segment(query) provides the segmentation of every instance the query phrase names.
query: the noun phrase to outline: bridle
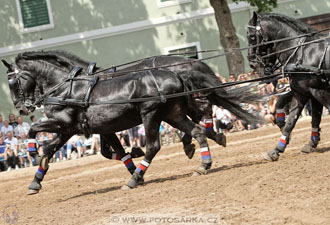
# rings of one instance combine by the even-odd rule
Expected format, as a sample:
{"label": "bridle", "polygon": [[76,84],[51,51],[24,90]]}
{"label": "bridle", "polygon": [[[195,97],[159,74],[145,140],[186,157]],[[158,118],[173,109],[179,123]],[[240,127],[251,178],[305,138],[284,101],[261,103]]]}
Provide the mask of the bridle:
{"label": "bridle", "polygon": [[30,94],[25,95],[22,86],[21,79],[27,80],[27,81],[35,84],[36,83],[31,77],[20,72],[20,71],[17,65],[15,63],[11,65],[14,67],[14,71],[13,72],[9,72],[7,73],[10,90],[15,91],[13,92],[17,91],[18,95],[19,96],[15,96],[15,100],[13,97],[13,102],[15,106],[20,102],[23,102],[24,106],[28,108],[32,108],[33,106],[34,99],[34,95],[31,96]]}
{"label": "bridle", "polygon": [[[255,51],[252,55],[256,58],[252,60],[251,56],[248,56],[248,60],[251,62],[254,62],[261,66],[265,69],[263,70],[268,70],[268,72],[272,73],[280,66],[278,66],[273,62],[271,58],[267,57],[267,58],[263,57],[273,52],[274,45],[273,43],[269,43],[269,41],[263,37],[262,32],[261,26],[259,21],[257,21],[256,26],[251,25],[247,25],[248,30],[247,32],[247,36],[249,40],[253,41],[253,45],[257,46],[255,47],[250,48]],[[250,34],[249,29],[251,29],[255,30],[255,32]]]}

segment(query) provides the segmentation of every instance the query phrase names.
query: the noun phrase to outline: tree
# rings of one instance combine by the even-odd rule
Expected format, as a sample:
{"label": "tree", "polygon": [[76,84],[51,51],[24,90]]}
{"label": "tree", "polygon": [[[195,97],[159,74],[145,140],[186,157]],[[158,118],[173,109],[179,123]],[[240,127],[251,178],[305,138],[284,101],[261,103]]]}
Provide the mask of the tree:
{"label": "tree", "polygon": [[[244,59],[242,53],[239,51],[232,51],[231,48],[240,48],[239,40],[236,34],[236,31],[232,21],[231,13],[229,8],[227,0],[210,0],[210,5],[214,8],[216,21],[219,29],[220,38],[220,42],[223,48],[226,49],[226,52],[234,52],[231,54],[226,55],[227,63],[230,73],[239,74],[245,72]],[[273,8],[277,7],[277,0],[246,0],[251,6],[255,6],[258,8],[257,12],[269,12]],[[245,0],[233,0],[233,2],[237,3]]]}

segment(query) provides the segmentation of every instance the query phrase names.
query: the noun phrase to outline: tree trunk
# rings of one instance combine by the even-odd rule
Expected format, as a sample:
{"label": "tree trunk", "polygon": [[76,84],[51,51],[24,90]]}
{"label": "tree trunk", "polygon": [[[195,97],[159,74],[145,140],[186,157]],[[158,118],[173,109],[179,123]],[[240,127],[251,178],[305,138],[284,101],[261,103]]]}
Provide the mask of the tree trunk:
{"label": "tree trunk", "polygon": [[[219,29],[220,37],[220,42],[223,48],[230,52],[231,52],[230,48],[239,48],[240,46],[239,40],[236,34],[235,28],[233,24],[230,10],[228,6],[227,0],[210,0],[210,5],[214,8],[216,21]],[[243,73],[245,73],[244,60],[242,53],[239,51],[233,51],[233,53],[226,55],[227,62],[228,68],[230,73],[237,75]]]}

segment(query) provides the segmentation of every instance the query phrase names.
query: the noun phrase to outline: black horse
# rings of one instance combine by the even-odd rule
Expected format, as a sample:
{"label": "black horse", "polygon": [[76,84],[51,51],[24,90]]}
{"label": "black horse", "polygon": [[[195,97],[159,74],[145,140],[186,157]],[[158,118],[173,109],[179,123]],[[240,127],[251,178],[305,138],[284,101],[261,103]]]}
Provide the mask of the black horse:
{"label": "black horse", "polygon": [[[264,42],[270,41],[302,35],[302,37],[279,42],[262,45],[249,50],[249,59],[251,67],[264,71],[268,67],[274,65],[277,60],[286,72],[292,72],[290,76],[290,85],[292,92],[292,99],[289,118],[282,130],[282,135],[280,140],[275,149],[268,152],[266,156],[266,160],[277,161],[281,152],[283,153],[288,143],[290,135],[307,101],[312,99],[312,142],[309,146],[316,147],[320,137],[320,131],[319,124],[321,120],[322,112],[322,105],[330,109],[328,74],[319,75],[320,69],[328,69],[330,64],[329,59],[330,50],[328,47],[329,43],[322,34],[316,32],[316,30],[298,20],[293,19],[283,15],[271,13],[263,14],[254,13],[248,25],[248,33],[249,45],[260,44]],[[313,35],[303,35],[315,32]],[[294,72],[302,72],[298,74],[292,73]],[[306,44],[308,41],[313,43]],[[311,75],[310,72],[316,72]]]}
{"label": "black horse", "polygon": [[[191,135],[197,140],[201,148],[202,164],[196,171],[205,174],[210,167],[212,162],[205,134],[205,128],[191,121],[187,117],[188,102],[186,97],[178,97],[161,100],[161,95],[165,95],[181,93],[187,90],[193,90],[210,87],[221,84],[219,79],[203,74],[198,71],[182,72],[178,74],[169,71],[153,70],[126,74],[126,75],[98,81],[99,77],[106,74],[101,72],[98,76],[75,76],[81,70],[72,66],[68,61],[42,57],[43,53],[39,52],[40,58],[30,57],[35,53],[25,53],[18,55],[14,64],[9,64],[3,60],[8,69],[9,86],[14,104],[21,114],[27,115],[34,106],[29,104],[35,96],[35,88],[38,87],[44,98],[44,109],[48,120],[38,122],[32,126],[28,134],[29,138],[34,138],[38,132],[46,132],[57,133],[57,137],[44,149],[45,155],[41,157],[39,168],[29,188],[31,194],[36,193],[41,189],[41,182],[48,169],[48,161],[53,155],[72,135],[83,133],[87,134],[99,133],[108,144],[112,137],[110,134],[144,123],[146,133],[146,154],[140,165],[136,168],[130,156],[123,151],[116,152],[125,164],[128,170],[133,174],[127,186],[132,188],[137,186],[139,182],[143,182],[143,175],[154,157],[160,149],[159,136],[159,126],[162,120],[182,131]],[[204,94],[212,104],[222,106],[246,121],[259,122],[259,119],[240,108],[238,100],[233,95],[228,95],[225,90],[220,90]],[[83,65],[82,74],[87,66]]]}
{"label": "black horse", "polygon": [[[111,70],[122,74],[126,72],[140,70],[150,68],[156,68],[161,67],[160,70],[169,70],[174,72],[178,72],[196,70],[208,75],[216,77],[216,75],[208,65],[200,61],[178,56],[167,56],[157,56],[145,59],[119,70],[113,67]],[[226,137],[221,133],[215,133],[213,129],[212,110],[212,106],[208,100],[202,96],[198,95],[194,97],[188,97],[189,104],[188,105],[188,116],[197,124],[203,116],[207,137],[213,140],[220,145],[226,147]],[[49,51],[46,53],[35,52],[30,55],[30,59],[44,57],[58,61],[64,61],[75,67],[78,66],[82,66],[91,73],[100,68],[97,68],[95,63],[88,65],[88,63],[66,52],[60,51]],[[113,133],[110,142],[110,147],[101,139],[101,154],[108,159],[116,159],[121,160],[116,155],[109,147],[119,149],[123,149],[117,137]],[[192,137],[186,133],[182,139],[186,155],[190,158],[194,155],[195,147],[192,143]],[[133,158],[141,156],[143,153],[141,149],[133,146],[131,154]],[[245,95],[241,95],[241,100],[246,101]],[[163,67],[167,65],[175,65],[177,66]],[[236,93],[238,93],[236,90],[235,96],[239,97]]]}

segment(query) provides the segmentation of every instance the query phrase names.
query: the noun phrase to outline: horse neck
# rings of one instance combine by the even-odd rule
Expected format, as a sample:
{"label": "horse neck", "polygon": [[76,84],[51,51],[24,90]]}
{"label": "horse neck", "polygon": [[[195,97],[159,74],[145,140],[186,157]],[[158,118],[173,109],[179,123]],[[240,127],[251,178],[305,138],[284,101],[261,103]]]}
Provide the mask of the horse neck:
{"label": "horse neck", "polygon": [[67,68],[59,69],[59,68],[55,66],[50,64],[45,64],[47,65],[42,64],[41,66],[37,66],[33,74],[33,78],[36,82],[36,83],[40,90],[46,91],[48,89],[63,81],[68,75],[70,70]]}
{"label": "horse neck", "polygon": [[[277,25],[274,27],[271,26],[267,28],[271,32],[268,34],[271,38],[267,41],[271,41],[286,38],[294,37],[303,34],[302,32],[296,29],[295,29],[288,25],[282,22],[277,22]],[[296,38],[291,40],[275,43],[274,49],[275,53],[276,51],[280,51],[290,47],[298,45],[301,40],[301,38]],[[279,59],[281,63],[284,63],[290,56],[293,52],[295,50],[290,50],[285,52],[278,54],[277,58]]]}

